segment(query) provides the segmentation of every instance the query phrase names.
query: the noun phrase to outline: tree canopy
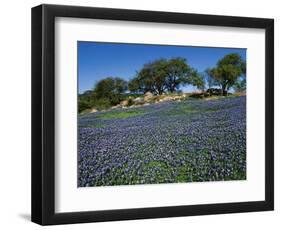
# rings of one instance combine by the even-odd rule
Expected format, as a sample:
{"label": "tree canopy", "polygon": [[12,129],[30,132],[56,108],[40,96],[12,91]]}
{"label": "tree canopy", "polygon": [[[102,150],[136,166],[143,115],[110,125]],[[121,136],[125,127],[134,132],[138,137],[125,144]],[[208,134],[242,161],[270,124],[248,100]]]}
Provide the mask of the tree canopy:
{"label": "tree canopy", "polygon": [[110,104],[114,105],[120,102],[122,98],[122,93],[123,93],[127,90],[128,86],[127,87],[127,82],[121,78],[117,77],[107,77],[107,78],[100,80],[95,86],[93,90],[93,94],[95,99],[105,99],[109,100]]}
{"label": "tree canopy", "polygon": [[143,67],[137,74],[134,78],[129,81],[129,90],[133,92],[140,92],[145,93],[149,91],[155,94],[161,94],[167,91],[172,93],[178,90],[181,85],[192,84],[196,86],[199,85],[200,77],[194,69],[189,66],[184,58],[176,57],[177,58],[165,59],[158,59],[152,62],[146,63]]}
{"label": "tree canopy", "polygon": [[190,76],[188,77],[187,84],[189,84],[196,87],[201,90],[204,90],[205,88],[205,84],[206,86],[204,76],[203,74],[198,72],[198,71],[193,69],[191,72]]}
{"label": "tree canopy", "polygon": [[187,84],[188,82],[188,78],[191,74],[192,72],[192,68],[186,63],[186,59],[178,57],[179,58],[173,58],[167,61],[165,68],[165,74],[166,74],[165,78],[166,78],[165,82],[167,90],[172,93],[179,89],[180,84]]}
{"label": "tree canopy", "polygon": [[211,77],[212,76],[213,77],[216,83],[220,85],[221,89],[222,95],[227,95],[228,90],[236,83],[238,79],[242,74],[246,73],[246,64],[245,62],[239,54],[235,53],[231,53],[226,55],[221,59],[218,61],[217,66],[210,70]]}

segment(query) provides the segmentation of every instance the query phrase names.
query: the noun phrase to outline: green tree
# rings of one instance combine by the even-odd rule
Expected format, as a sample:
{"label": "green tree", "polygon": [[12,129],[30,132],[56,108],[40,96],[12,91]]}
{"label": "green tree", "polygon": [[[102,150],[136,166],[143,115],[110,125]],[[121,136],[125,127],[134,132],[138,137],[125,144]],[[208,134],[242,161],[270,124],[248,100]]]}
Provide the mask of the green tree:
{"label": "green tree", "polygon": [[245,92],[246,90],[246,85],[247,87],[246,80],[246,62],[243,62],[242,67],[242,76],[238,80],[234,87],[235,87],[235,90],[241,92]]}
{"label": "green tree", "polygon": [[206,68],[203,74],[205,83],[206,83],[206,87],[209,93],[209,97],[210,96],[212,95],[211,88],[216,85],[217,85],[217,84],[212,73],[212,69],[211,68],[207,68],[207,70]]}
{"label": "green tree", "polygon": [[89,109],[93,107],[93,100],[94,102],[93,92],[91,90],[87,90],[89,91],[85,91],[83,94],[79,94],[78,99],[78,110],[80,114],[83,110]]}
{"label": "green tree", "polygon": [[187,64],[186,59],[179,57],[175,58],[173,58],[167,61],[166,65],[165,66],[166,78],[166,82],[165,82],[167,90],[172,93],[176,91],[179,87],[181,85],[187,84],[192,74],[192,68]]}
{"label": "green tree", "polygon": [[88,109],[92,108],[91,107],[91,102],[88,101],[83,98],[79,98],[78,101],[78,105],[79,103],[78,109],[79,113],[80,113],[85,110]]}
{"label": "green tree", "polygon": [[141,70],[137,73],[136,77],[129,81],[129,90],[132,92],[140,92],[144,93],[149,91],[155,94],[161,94],[165,92],[165,91],[174,92],[179,89],[180,85],[188,84],[191,79],[194,70],[186,63],[186,59],[178,57],[166,60],[168,59],[158,59],[152,62],[145,64]]}
{"label": "green tree", "polygon": [[99,81],[95,86],[93,92],[94,97],[98,100],[105,99],[109,101],[112,105],[118,104],[122,99],[122,95],[127,89],[127,82],[124,80],[118,77],[108,77],[104,79]]}
{"label": "green tree", "polygon": [[246,80],[247,79],[243,78],[239,80],[234,84],[234,88],[236,92],[245,92],[246,90]]}
{"label": "green tree", "polygon": [[196,70],[193,69],[191,72],[189,77],[187,83],[194,86],[203,91],[205,90],[205,86],[204,75],[200,73]]}
{"label": "green tree", "polygon": [[137,73],[136,77],[129,81],[129,90],[133,92],[140,92],[145,93],[149,91],[155,94],[162,94],[165,90],[166,89],[165,80],[166,75],[165,71],[165,67],[167,63],[167,59],[159,59],[152,62],[150,62],[144,65],[142,69]]}
{"label": "green tree", "polygon": [[222,59],[221,58],[218,62],[216,67],[210,70],[211,75],[213,76],[216,82],[220,85],[221,89],[221,94],[223,95],[227,95],[228,90],[236,83],[238,79],[242,74],[246,72],[246,66],[245,62],[239,54],[235,53],[225,55]]}
{"label": "green tree", "polygon": [[137,77],[136,77],[132,79],[128,82],[128,87],[129,91],[139,93],[143,93],[145,91],[141,85],[140,79]]}

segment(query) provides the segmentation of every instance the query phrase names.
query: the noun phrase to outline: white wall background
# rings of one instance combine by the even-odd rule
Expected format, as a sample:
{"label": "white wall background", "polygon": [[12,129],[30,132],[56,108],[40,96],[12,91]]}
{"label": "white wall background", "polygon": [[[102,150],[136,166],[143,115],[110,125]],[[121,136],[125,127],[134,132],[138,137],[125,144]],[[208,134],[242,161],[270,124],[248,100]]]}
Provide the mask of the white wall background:
{"label": "white wall background", "polygon": [[31,19],[30,8],[41,3],[79,5],[103,7],[182,12],[244,16],[275,18],[275,118],[275,207],[275,212],[248,213],[191,217],[187,217],[130,221],[125,221],[89,224],[66,225],[51,227],[55,229],[90,229],[94,228],[103,229],[145,229],[150,228],[169,229],[173,228],[206,229],[267,229],[276,229],[281,222],[281,167],[279,167],[281,146],[281,118],[281,94],[279,89],[281,82],[279,77],[280,69],[278,62],[281,52],[280,40],[281,34],[281,19],[279,2],[273,0],[253,1],[237,0],[233,1],[217,0],[196,0],[191,1],[183,0],[164,1],[160,0],[143,0],[139,1],[125,0],[97,0],[93,1],[81,0],[61,0],[40,2],[36,0],[22,1],[11,0],[1,2],[1,9],[0,64],[0,77],[1,81],[0,88],[1,107],[0,118],[0,151],[1,155],[0,164],[0,225],[1,229],[39,229],[39,226],[30,222],[30,188],[31,184],[30,175],[31,164],[30,143],[31,106],[30,101],[31,94],[30,65],[30,33],[31,35],[30,24]]}

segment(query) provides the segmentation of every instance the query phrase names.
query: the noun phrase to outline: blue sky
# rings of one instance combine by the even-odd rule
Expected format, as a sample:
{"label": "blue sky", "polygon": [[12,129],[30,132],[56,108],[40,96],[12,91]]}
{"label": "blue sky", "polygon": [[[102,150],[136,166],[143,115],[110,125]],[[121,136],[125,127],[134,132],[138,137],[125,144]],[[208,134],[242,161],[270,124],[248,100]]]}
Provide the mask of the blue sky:
{"label": "blue sky", "polygon": [[[182,57],[187,59],[187,63],[192,67],[196,69],[200,72],[203,72],[206,68],[215,66],[218,60],[228,53],[239,53],[245,61],[246,59],[246,49],[228,48],[195,47],[187,46],[157,45],[136,44],[114,43],[90,42],[78,41],[78,77],[79,93],[82,93],[93,88],[96,82],[107,77],[120,77],[126,80],[133,78],[138,70],[140,70],[145,63],[161,58],[165,58]],[[181,88],[185,92],[194,90],[194,88],[190,86],[186,86]]]}

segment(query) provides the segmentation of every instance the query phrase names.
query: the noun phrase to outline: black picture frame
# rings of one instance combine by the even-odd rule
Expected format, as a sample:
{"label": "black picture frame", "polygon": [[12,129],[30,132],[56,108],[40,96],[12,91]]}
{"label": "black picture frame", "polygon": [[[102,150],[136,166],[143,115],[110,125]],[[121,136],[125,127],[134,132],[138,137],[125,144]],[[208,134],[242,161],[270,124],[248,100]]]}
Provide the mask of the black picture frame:
{"label": "black picture frame", "polygon": [[[274,204],[274,20],[270,19],[193,14],[116,9],[85,7],[54,5],[40,5],[32,8],[32,210],[32,221],[42,225],[65,224],[89,222],[110,221],[150,218],[156,218],[216,214],[274,210]],[[130,21],[164,23],[185,24],[219,26],[265,29],[265,77],[266,104],[265,109],[265,144],[265,201],[211,204],[148,208],[79,212],[55,213],[55,90],[55,58],[54,35],[55,17],[64,17],[98,19],[121,20]]]}

